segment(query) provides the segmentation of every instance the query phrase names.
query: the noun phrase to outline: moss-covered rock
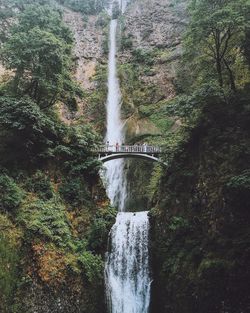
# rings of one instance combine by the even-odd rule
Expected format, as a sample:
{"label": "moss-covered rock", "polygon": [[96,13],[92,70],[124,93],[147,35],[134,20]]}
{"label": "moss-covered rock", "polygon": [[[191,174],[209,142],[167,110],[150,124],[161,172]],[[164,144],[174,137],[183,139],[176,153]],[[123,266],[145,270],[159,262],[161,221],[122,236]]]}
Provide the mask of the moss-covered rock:
{"label": "moss-covered rock", "polygon": [[154,199],[156,208],[152,211],[152,228],[153,270],[154,276],[152,300],[152,312],[172,312],[177,313],[206,312],[247,312],[249,305],[249,297],[246,291],[249,278],[249,233],[248,228],[250,216],[249,211],[250,196],[249,187],[249,162],[250,158],[249,141],[249,112],[246,98],[246,94],[238,94],[238,98],[232,97],[226,104],[222,98],[213,98],[212,103],[207,96],[206,103],[195,124],[190,129],[186,129],[186,138],[172,156],[168,172],[162,176],[158,192]]}

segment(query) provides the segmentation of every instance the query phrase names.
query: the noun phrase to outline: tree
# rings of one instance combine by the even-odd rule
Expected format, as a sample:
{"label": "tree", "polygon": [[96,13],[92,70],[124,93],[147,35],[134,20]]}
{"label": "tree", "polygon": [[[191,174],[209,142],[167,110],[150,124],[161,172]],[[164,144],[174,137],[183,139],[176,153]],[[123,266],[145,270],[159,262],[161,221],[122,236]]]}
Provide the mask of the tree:
{"label": "tree", "polygon": [[70,75],[71,65],[72,36],[69,30],[63,23],[59,12],[51,10],[49,6],[30,6],[20,15],[18,24],[13,27],[11,35],[4,45],[1,51],[1,57],[4,64],[8,69],[14,70],[15,74],[12,86],[12,90],[14,94],[21,95],[27,94],[40,105],[41,108],[46,108],[53,105],[58,99],[68,97],[67,92],[70,96],[74,97],[76,93],[80,94],[80,90],[72,80]]}
{"label": "tree", "polygon": [[29,162],[30,165],[36,159],[49,155],[48,151],[57,145],[64,132],[63,124],[61,125],[47,113],[43,112],[36,103],[27,97],[19,99],[11,97],[0,97],[0,146],[1,158],[0,163],[3,167],[7,164],[17,164]]}
{"label": "tree", "polygon": [[196,50],[196,58],[202,58],[212,63],[216,70],[218,82],[221,87],[225,86],[224,77],[224,73],[226,73],[230,83],[232,90],[236,91],[234,72],[232,67],[239,52],[245,34],[245,30],[247,26],[246,12],[250,7],[247,0],[231,1],[233,0],[198,0],[194,0],[190,6],[191,20],[186,39],[186,44],[189,50]]}
{"label": "tree", "polygon": [[36,0],[38,1],[30,0],[0,0],[0,42],[5,42],[8,37],[9,32],[12,25],[18,13],[18,12],[22,12],[29,6],[35,3],[39,5],[43,5],[48,4],[52,1],[48,0]]}

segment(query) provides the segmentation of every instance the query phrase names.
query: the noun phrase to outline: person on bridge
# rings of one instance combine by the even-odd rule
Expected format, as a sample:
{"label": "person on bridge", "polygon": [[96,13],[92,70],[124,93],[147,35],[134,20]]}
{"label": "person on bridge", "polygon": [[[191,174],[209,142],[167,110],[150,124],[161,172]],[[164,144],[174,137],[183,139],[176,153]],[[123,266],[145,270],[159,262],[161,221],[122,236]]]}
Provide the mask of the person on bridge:
{"label": "person on bridge", "polygon": [[106,150],[108,153],[109,149],[109,141],[107,141],[106,144]]}
{"label": "person on bridge", "polygon": [[116,142],[116,152],[119,152],[119,144],[120,143]]}

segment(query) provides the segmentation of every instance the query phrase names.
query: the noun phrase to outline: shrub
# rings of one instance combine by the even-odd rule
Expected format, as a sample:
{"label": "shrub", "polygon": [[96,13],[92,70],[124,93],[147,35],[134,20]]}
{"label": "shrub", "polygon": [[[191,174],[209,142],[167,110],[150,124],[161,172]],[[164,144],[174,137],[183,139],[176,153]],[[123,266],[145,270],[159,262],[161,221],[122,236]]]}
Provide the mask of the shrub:
{"label": "shrub", "polygon": [[103,253],[106,249],[106,248],[108,237],[109,232],[111,228],[115,221],[116,214],[116,210],[114,208],[108,207],[98,213],[96,218],[91,226],[89,233],[88,240],[88,249],[93,250],[98,253]]}
{"label": "shrub", "polygon": [[241,212],[246,210],[249,214],[247,203],[249,203],[250,197],[250,170],[246,170],[240,175],[231,177],[224,188],[224,192],[225,196],[227,202],[236,214],[238,214]]}
{"label": "shrub", "polygon": [[73,206],[80,206],[85,205],[86,201],[90,199],[90,195],[84,182],[83,179],[79,178],[72,178],[71,180],[67,180],[63,181],[62,185],[60,186],[59,191],[61,195],[67,202]]}
{"label": "shrub", "polygon": [[97,285],[101,285],[103,281],[103,275],[104,265],[101,257],[96,255],[94,255],[90,252],[86,251],[79,258],[79,260],[82,266],[83,266],[84,272],[89,283],[92,284]]}
{"label": "shrub", "polygon": [[29,192],[31,192],[35,193],[41,198],[45,200],[48,200],[52,198],[53,196],[53,191],[51,182],[48,176],[47,176],[40,171],[37,171],[35,175],[29,179],[27,181],[25,185],[25,186]]}
{"label": "shrub", "polygon": [[29,236],[29,241],[34,235],[44,237],[48,240],[52,241],[57,244],[61,246],[67,246],[71,240],[71,234],[69,222],[67,219],[66,212],[64,207],[57,199],[53,199],[48,201],[44,201],[35,199],[31,199],[27,198],[19,213],[18,220],[29,232],[32,232],[33,236]]}
{"label": "shrub", "polygon": [[151,52],[141,49],[137,49],[132,52],[132,53],[135,62],[140,63],[147,65],[153,65],[154,63],[154,59]]}
{"label": "shrub", "polygon": [[13,298],[16,285],[19,279],[18,271],[18,267],[20,255],[19,254],[21,242],[22,233],[11,221],[5,214],[0,214],[0,312],[7,313],[12,303]]}
{"label": "shrub", "polygon": [[15,209],[19,206],[23,198],[24,194],[23,192],[14,181],[13,179],[6,175],[0,175],[0,209],[3,210],[7,210],[7,211]]}

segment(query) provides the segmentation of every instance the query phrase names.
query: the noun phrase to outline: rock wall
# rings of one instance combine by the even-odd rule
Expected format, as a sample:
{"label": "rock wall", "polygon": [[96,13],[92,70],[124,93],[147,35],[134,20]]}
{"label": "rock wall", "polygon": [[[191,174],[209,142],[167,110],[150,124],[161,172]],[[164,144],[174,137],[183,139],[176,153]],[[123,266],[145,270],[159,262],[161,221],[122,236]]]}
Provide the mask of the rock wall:
{"label": "rock wall", "polygon": [[[75,65],[73,73],[76,80],[82,88],[84,95],[81,99],[77,98],[77,111],[71,112],[64,106],[59,105],[59,109],[61,117],[67,124],[69,124],[80,118],[87,120],[88,122],[92,122],[93,126],[100,132],[103,132],[105,127],[105,118],[100,120],[100,116],[105,116],[106,86],[106,69],[107,57],[104,48],[107,43],[107,29],[109,18],[105,12],[95,15],[86,16],[82,14],[63,7],[64,16],[63,17],[66,24],[68,25],[72,32],[75,40],[74,49],[74,63]],[[100,76],[105,76],[105,80],[103,77],[99,82]]]}
{"label": "rock wall", "polygon": [[140,75],[140,79],[144,85],[154,85],[159,87],[160,99],[170,99],[175,96],[175,89],[173,84],[176,74],[177,61],[180,59],[182,51],[181,44],[182,38],[187,22],[186,5],[186,1],[180,1],[176,3],[172,0],[162,0],[158,1],[154,0],[138,0],[131,3],[124,17],[123,24],[123,37],[131,39],[132,49],[126,50],[120,56],[122,62],[128,62],[132,59],[133,50],[138,49],[149,52],[157,50],[159,51],[151,56],[152,62],[150,75]]}
{"label": "rock wall", "polygon": [[[178,122],[174,117],[170,118],[165,116],[164,110],[168,102],[176,96],[176,88],[175,84],[177,73],[180,69],[180,62],[182,54],[182,37],[185,31],[187,23],[187,13],[186,9],[187,1],[159,0],[134,0],[128,5],[127,10],[124,15],[120,17],[120,49],[118,53],[119,67],[119,73],[123,103],[123,117],[125,122],[127,141],[133,144],[137,142],[141,143],[146,142],[152,144],[163,144],[163,138],[167,133],[178,129]],[[129,178],[129,184],[130,196],[129,203],[139,205],[138,209],[145,209],[145,202],[147,202],[146,206],[149,207],[150,198],[147,191],[150,185],[154,166],[140,165],[141,172],[138,177],[138,171],[133,171],[139,164],[132,160],[126,163],[126,174]],[[140,195],[142,194],[147,195],[142,202]],[[144,177],[148,178],[145,185]]]}
{"label": "rock wall", "polygon": [[81,13],[72,11],[65,8],[64,11],[64,21],[69,27],[73,33],[75,41],[74,52],[76,63],[75,78],[80,84],[84,90],[91,90],[95,89],[95,85],[92,79],[96,72],[96,67],[103,57],[103,51],[102,47],[104,39],[103,29],[98,25],[98,16],[90,16],[84,17]]}
{"label": "rock wall", "polygon": [[173,47],[181,44],[181,33],[183,32],[183,28],[186,24],[186,7],[185,2],[180,2],[176,4],[171,0],[140,0],[132,2],[125,14],[125,26],[127,35],[132,35],[134,45],[137,47],[146,48],[164,48]]}

